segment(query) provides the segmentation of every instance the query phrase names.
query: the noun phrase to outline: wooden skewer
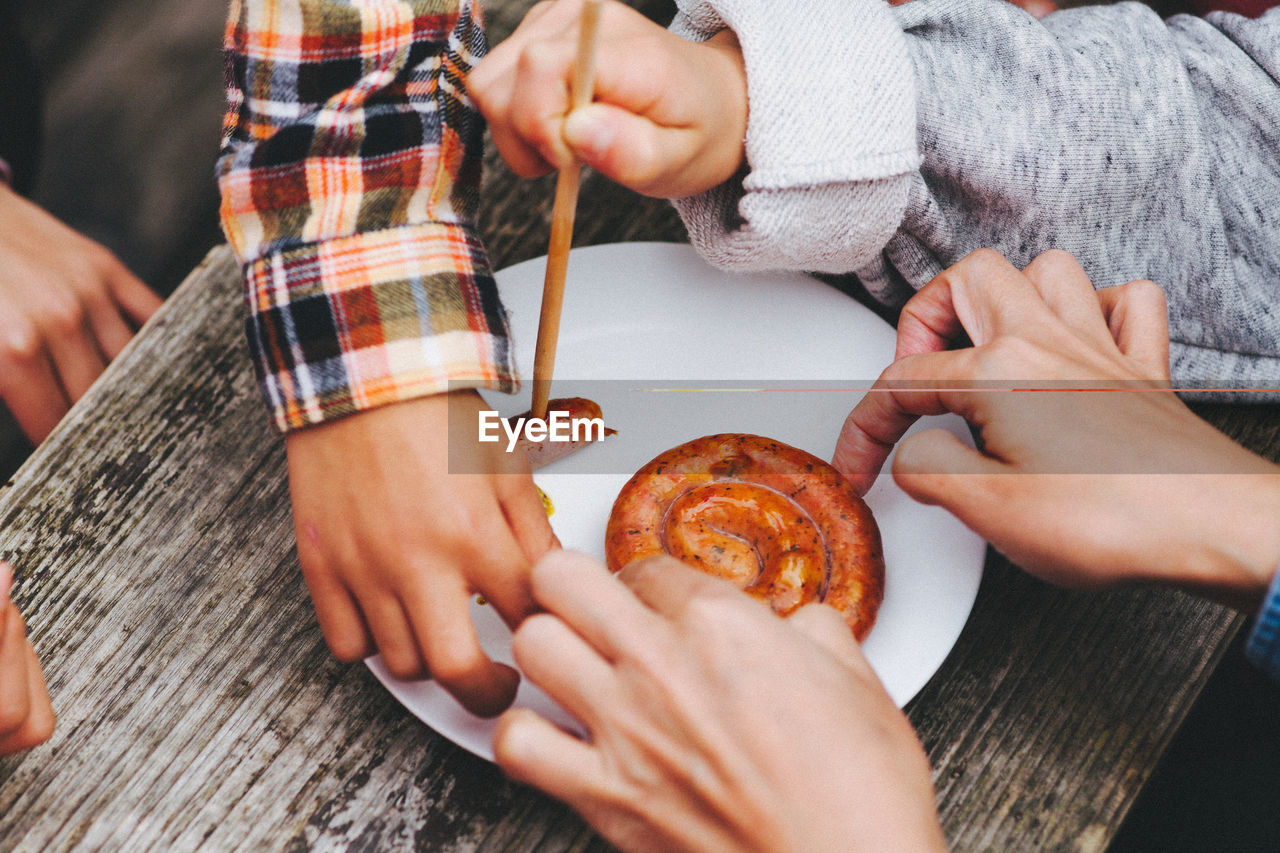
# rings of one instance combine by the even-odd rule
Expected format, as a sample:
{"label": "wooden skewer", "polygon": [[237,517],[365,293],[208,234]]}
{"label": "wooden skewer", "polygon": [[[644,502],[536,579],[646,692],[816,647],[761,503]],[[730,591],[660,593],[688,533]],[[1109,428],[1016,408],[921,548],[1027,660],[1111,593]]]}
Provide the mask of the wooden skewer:
{"label": "wooden skewer", "polygon": [[[551,230],[536,346],[531,410],[534,417],[546,418],[557,345],[565,281],[574,225],[580,178],[580,165],[575,163],[559,170],[553,205]],[[598,28],[602,0],[587,0],[582,11],[578,44],[570,90],[571,110],[586,105],[592,100],[594,85],[596,44],[598,40]]]}

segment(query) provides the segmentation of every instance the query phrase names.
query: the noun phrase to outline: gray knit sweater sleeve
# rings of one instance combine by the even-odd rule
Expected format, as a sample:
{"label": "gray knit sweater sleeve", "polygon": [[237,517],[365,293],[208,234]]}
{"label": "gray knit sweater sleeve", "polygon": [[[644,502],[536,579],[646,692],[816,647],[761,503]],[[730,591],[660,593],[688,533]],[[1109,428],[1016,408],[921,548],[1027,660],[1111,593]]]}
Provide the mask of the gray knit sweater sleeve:
{"label": "gray knit sweater sleeve", "polygon": [[[747,62],[750,111],[745,179],[677,204],[700,248],[713,262],[738,268],[785,267],[855,273],[878,299],[898,305],[944,267],[979,247],[993,247],[1021,266],[1051,247],[1077,255],[1099,288],[1145,277],[1160,283],[1168,295],[1176,381],[1280,380],[1280,9],[1253,20],[1225,14],[1164,20],[1136,2],[1069,10],[1038,21],[1008,4],[991,0],[919,0],[894,8],[875,0],[843,0],[877,25],[843,29],[814,28],[804,54],[783,37],[772,52],[762,34],[738,32]],[[858,110],[841,127],[851,157],[860,158],[875,146],[860,129],[881,132],[892,121],[876,111],[913,114],[921,163],[915,170],[860,175],[818,194],[802,182],[755,187],[754,134],[796,121],[820,106]],[[856,103],[796,85],[786,101],[757,100],[756,93],[794,77],[798,62],[845,63],[848,85],[863,87]],[[774,30],[792,27],[802,5],[758,0],[717,0],[688,5],[672,28],[693,34],[716,23],[710,7],[749,6],[756,32],[766,31],[756,18],[772,16]],[[884,38],[879,65],[861,41]],[[811,234],[774,222],[826,223]],[[905,49],[907,85],[898,76],[896,44]],[[853,215],[836,205],[860,203],[855,198],[875,201]],[[887,195],[904,193],[901,209],[885,202]],[[820,136],[827,129],[811,123],[807,132]],[[892,39],[882,35],[884,21],[892,22]],[[772,174],[788,171],[771,161]]]}
{"label": "gray knit sweater sleeve", "polygon": [[[869,0],[805,0],[803,14],[794,13],[794,4],[763,0],[718,0],[710,2],[683,2],[671,29],[699,41],[728,26],[738,35],[747,65],[749,110],[746,149],[750,170],[744,176],[702,195],[676,201],[697,249],[714,264],[737,270],[792,269],[845,272],[862,267],[877,254],[901,222],[919,157],[916,142],[915,93],[906,40],[894,19]],[[858,33],[858,39],[832,38],[839,33]]]}

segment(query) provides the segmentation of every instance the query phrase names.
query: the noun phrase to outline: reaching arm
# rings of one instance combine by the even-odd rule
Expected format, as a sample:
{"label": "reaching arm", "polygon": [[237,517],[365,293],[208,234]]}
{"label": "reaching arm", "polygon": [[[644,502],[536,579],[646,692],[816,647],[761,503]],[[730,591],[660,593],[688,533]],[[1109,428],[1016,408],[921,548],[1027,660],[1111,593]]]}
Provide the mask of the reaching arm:
{"label": "reaching arm", "polygon": [[[1201,420],[1168,389],[1165,307],[1159,289],[1145,280],[1096,291],[1078,263],[1063,252],[1046,253],[1021,271],[991,251],[976,252],[939,275],[905,306],[899,329],[898,358],[848,417],[837,445],[834,464],[865,491],[892,448],[919,415],[956,412],[980,430],[982,450],[974,450],[942,431],[927,431],[902,442],[894,461],[893,477],[915,499],[945,507],[1022,567],[1052,582],[1074,587],[1104,587],[1139,581],[1177,585],[1243,608],[1256,608],[1280,560],[1280,468],[1243,448]],[[949,350],[967,334],[973,346]]]}
{"label": "reaching arm", "polygon": [[466,92],[466,74],[486,46],[475,4],[423,1],[359,3],[342,0],[242,0],[233,5],[227,35],[229,106],[220,175],[223,226],[244,267],[248,336],[264,397],[286,439],[299,558],[327,641],[337,657],[351,661],[379,651],[393,674],[405,678],[433,677],[476,713],[496,713],[510,702],[518,680],[514,671],[486,657],[468,617],[469,597],[481,591],[513,626],[531,608],[525,576],[530,561],[555,541],[527,470],[513,469],[496,445],[484,445],[463,475],[451,474],[447,429],[452,405],[473,414],[481,404],[472,387],[513,390],[516,382],[505,317],[475,225],[483,125]]}

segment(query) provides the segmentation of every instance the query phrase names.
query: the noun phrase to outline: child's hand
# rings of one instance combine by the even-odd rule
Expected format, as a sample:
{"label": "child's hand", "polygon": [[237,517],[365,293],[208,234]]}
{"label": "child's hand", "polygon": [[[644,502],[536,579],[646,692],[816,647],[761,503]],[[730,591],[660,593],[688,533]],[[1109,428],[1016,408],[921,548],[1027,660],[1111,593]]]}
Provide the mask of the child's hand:
{"label": "child's hand", "polygon": [[[1243,449],[1197,417],[1168,389],[1168,336],[1163,293],[1149,281],[1095,291],[1079,263],[1063,252],[1046,252],[1021,273],[995,252],[979,251],[940,274],[905,305],[899,324],[898,358],[847,418],[835,452],[834,464],[865,492],[891,449],[918,416],[955,411],[981,431],[982,451],[973,450],[942,430],[926,431],[901,443],[892,470],[899,485],[917,500],[945,507],[1019,565],[1051,582],[1094,588],[1130,581],[1158,581],[1191,588],[1240,606],[1256,605],[1280,557],[1280,468]],[[967,332],[974,346],[947,352],[946,346]],[[1088,392],[1063,390],[1069,383],[1108,390]]]}
{"label": "child's hand", "polygon": [[499,152],[516,173],[531,177],[568,165],[576,158],[621,184],[648,195],[671,198],[689,196],[711,188],[732,177],[742,163],[747,114],[746,81],[740,48],[734,35],[727,30],[698,45],[674,35],[619,2],[606,2],[601,15],[594,103],[570,113],[569,86],[577,44],[581,0],[558,0],[533,6],[515,33],[474,68],[469,79],[469,90],[488,121]]}
{"label": "child's hand", "polygon": [[630,592],[593,559],[569,551],[545,557],[533,570],[533,593],[549,613],[532,616],[517,632],[512,646],[523,671],[590,731],[586,742],[571,736],[526,708],[507,713],[494,735],[497,762],[512,776],[565,800],[610,841],[627,850],[929,851],[946,849],[936,816],[928,762],[909,723],[882,687],[842,618],[826,605],[809,605],[785,620],[723,580],[715,580],[666,556],[635,562],[620,573]]}
{"label": "child's hand", "polygon": [[[483,403],[475,392],[455,392],[386,406],[290,434],[287,441],[292,499],[299,557],[327,643],[337,658],[351,662],[380,651],[389,670],[399,678],[432,677],[475,714],[496,715],[512,701],[519,677],[513,669],[488,659],[480,647],[468,612],[472,594],[482,593],[512,628],[533,609],[526,578],[531,563],[556,542],[525,461],[504,454],[501,443],[449,448],[448,431],[450,412],[474,425]],[[484,473],[450,473],[450,461],[457,467]]]}
{"label": "child's hand", "polygon": [[16,605],[8,598],[13,576],[11,567],[0,561],[0,755],[21,751],[44,742],[52,735],[55,719],[39,663],[25,633],[25,625]]}

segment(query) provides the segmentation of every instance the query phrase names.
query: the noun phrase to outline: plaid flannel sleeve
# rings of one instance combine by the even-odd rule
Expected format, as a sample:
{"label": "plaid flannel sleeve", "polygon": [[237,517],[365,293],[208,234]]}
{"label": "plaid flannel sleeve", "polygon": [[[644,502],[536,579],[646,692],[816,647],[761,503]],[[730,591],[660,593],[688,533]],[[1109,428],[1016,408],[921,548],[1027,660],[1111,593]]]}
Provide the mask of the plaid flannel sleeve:
{"label": "plaid flannel sleeve", "polygon": [[465,74],[487,47],[477,8],[467,0],[233,0],[224,41],[228,104],[218,175],[223,228],[243,267],[247,334],[263,395],[281,431],[314,424],[362,410],[464,386],[514,390],[516,383],[506,322],[483,246],[475,230],[484,124],[465,91]]}

